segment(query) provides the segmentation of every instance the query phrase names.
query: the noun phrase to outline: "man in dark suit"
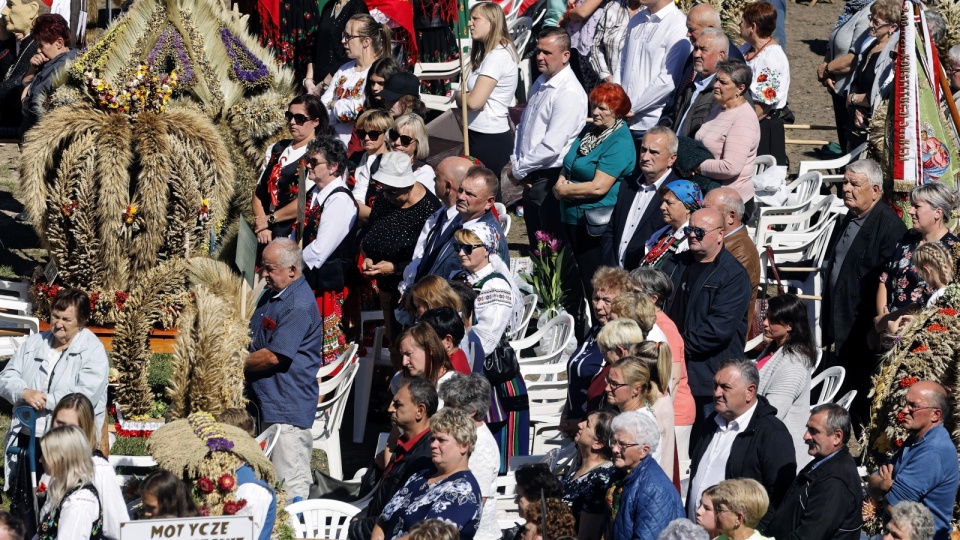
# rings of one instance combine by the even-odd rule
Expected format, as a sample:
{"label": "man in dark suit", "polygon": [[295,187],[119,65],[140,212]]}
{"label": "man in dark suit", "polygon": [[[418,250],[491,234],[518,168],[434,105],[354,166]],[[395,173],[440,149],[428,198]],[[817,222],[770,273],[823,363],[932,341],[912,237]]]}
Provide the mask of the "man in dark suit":
{"label": "man in dark suit", "polygon": [[601,239],[603,264],[607,266],[620,266],[629,270],[638,267],[645,254],[645,243],[653,233],[664,226],[663,214],[660,208],[662,200],[658,192],[661,187],[677,178],[671,168],[677,157],[678,141],[676,136],[669,128],[658,126],[649,130],[642,139],[638,156],[638,167],[633,178],[623,183],[620,189],[615,207],[607,228]]}
{"label": "man in dark suit", "polygon": [[701,30],[692,54],[695,74],[691,84],[685,85],[676,96],[674,107],[671,117],[672,129],[680,136],[693,137],[717,103],[714,97],[713,90],[717,62],[726,60],[729,40],[721,29],[709,27]]}
{"label": "man in dark suit", "polygon": [[842,365],[846,370],[843,392],[856,389],[858,393],[850,413],[862,421],[868,420],[867,393],[870,387],[870,378],[877,364],[877,355],[869,351],[866,341],[867,334],[877,313],[876,302],[879,275],[894,253],[899,241],[906,231],[905,225],[889,206],[881,201],[883,194],[883,179],[880,165],[870,159],[862,159],[847,166],[842,187],[843,201],[849,212],[834,231],[827,248],[825,263],[826,282],[823,290],[822,323],[823,344],[829,348],[823,367]]}

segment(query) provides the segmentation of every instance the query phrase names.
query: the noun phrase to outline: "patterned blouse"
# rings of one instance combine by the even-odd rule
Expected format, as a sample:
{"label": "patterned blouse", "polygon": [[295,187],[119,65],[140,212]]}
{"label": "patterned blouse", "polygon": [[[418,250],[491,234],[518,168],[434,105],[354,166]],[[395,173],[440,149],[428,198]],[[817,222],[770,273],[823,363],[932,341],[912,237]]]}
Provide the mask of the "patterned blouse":
{"label": "patterned blouse", "polygon": [[415,524],[428,519],[439,519],[454,524],[458,529],[462,540],[472,540],[477,531],[481,515],[481,490],[474,476],[469,470],[457,472],[431,485],[426,481],[437,471],[432,468],[414,473],[383,509],[378,524],[384,532],[386,538],[391,540],[408,535],[411,527]]}
{"label": "patterned blouse", "polygon": [[563,501],[570,507],[577,522],[576,526],[578,531],[581,513],[604,514],[606,510],[605,505],[605,499],[607,491],[611,484],[612,475],[616,471],[610,462],[605,462],[590,470],[579,478],[574,478],[578,467],[572,467],[568,474],[562,477],[561,481],[564,490]]}
{"label": "patterned blouse", "polygon": [[[886,285],[888,307],[892,312],[914,304],[925,306],[930,296],[934,291],[927,283],[920,279],[912,263],[913,253],[919,245],[923,236],[917,231],[911,228],[901,239],[894,255],[879,278],[880,282]],[[952,253],[960,239],[951,232],[947,232],[939,241]]]}

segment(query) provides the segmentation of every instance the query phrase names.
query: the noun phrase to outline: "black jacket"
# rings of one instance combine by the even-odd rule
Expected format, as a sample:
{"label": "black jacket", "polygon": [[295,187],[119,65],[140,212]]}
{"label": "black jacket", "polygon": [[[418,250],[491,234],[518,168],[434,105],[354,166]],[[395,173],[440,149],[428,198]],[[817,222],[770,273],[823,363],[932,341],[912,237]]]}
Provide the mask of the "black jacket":
{"label": "black jacket", "polygon": [[[769,404],[765,397],[758,395],[756,409],[746,429],[735,437],[725,468],[725,479],[748,478],[756,480],[764,486],[770,498],[770,507],[760,524],[766,524],[782,502],[795,477],[796,469],[796,458],[792,438],[785,425],[776,416],[777,410]],[[692,482],[696,475],[701,461],[717,429],[702,429],[692,445],[690,478]],[[716,428],[716,411],[704,421],[705,426]],[[688,506],[692,493],[688,493]]]}
{"label": "black jacket", "polygon": [[[601,251],[604,265],[615,267],[619,266],[619,249],[628,217],[639,189],[639,184],[645,180],[638,168],[634,173],[635,177],[621,183],[613,213],[606,229],[601,238]],[[662,201],[660,194],[654,194],[631,237],[626,248],[623,267],[629,270],[637,268],[645,255],[645,242],[658,230],[664,226],[663,214],[660,208]],[[677,179],[672,169],[661,184],[663,186]]]}
{"label": "black jacket", "polygon": [[373,496],[366,508],[349,525],[348,540],[370,540],[373,529],[383,509],[393,496],[404,486],[406,482],[414,473],[433,466],[430,445],[432,438],[429,432],[424,434],[403,460],[395,464],[387,475],[383,476],[381,471],[375,466],[371,466],[364,475],[361,481],[360,497],[364,497],[373,490]]}
{"label": "black jacket", "polygon": [[834,456],[815,469],[811,462],[798,475],[763,534],[779,540],[858,540],[863,523],[862,516],[862,491],[856,463],[846,447],[842,447]]}

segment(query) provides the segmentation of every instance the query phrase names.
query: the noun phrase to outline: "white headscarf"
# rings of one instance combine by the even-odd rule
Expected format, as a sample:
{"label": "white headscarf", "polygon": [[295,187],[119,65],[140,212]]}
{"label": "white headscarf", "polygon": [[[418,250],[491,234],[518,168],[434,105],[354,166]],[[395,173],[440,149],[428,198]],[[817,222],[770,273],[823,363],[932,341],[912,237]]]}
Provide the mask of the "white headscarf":
{"label": "white headscarf", "polygon": [[507,328],[510,330],[515,329],[522,319],[523,315],[523,297],[513,278],[510,269],[499,256],[498,246],[501,239],[500,235],[480,220],[463,225],[463,230],[471,231],[477,236],[488,252],[489,264],[493,265],[494,271],[503,275],[510,288],[513,299],[511,315]]}

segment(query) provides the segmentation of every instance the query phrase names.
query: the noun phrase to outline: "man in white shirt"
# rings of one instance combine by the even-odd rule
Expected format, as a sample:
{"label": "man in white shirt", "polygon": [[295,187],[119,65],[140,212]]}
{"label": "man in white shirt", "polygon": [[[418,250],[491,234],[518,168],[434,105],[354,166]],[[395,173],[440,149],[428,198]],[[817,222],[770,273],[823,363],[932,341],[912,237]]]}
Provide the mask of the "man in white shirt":
{"label": "man in white shirt", "polygon": [[518,126],[508,176],[513,183],[524,187],[523,195],[524,215],[529,241],[532,246],[536,245],[535,234],[537,230],[546,230],[558,236],[565,229],[560,224],[559,204],[551,191],[561,172],[563,159],[572,142],[584,127],[587,113],[587,96],[570,66],[570,38],[564,29],[547,26],[538,36],[536,59],[541,74],[532,86],[529,99]]}
{"label": "man in white shirt", "polygon": [[621,85],[631,100],[629,123],[635,139],[638,143],[645,132],[655,126],[661,117],[663,109],[679,85],[684,64],[692,49],[691,44],[686,38],[686,17],[672,0],[640,0],[645,7],[629,19],[626,39],[619,63],[614,66],[613,82]]}
{"label": "man in white shirt", "polygon": [[601,239],[603,264],[609,266],[620,266],[629,270],[638,267],[645,254],[645,242],[658,230],[664,226],[663,214],[660,208],[662,200],[658,192],[662,186],[677,178],[671,167],[677,159],[678,139],[668,127],[657,126],[649,130],[642,139],[637,157],[638,174],[622,185],[608,226]]}
{"label": "man in white shirt", "polygon": [[728,360],[721,365],[714,378],[714,412],[706,421],[698,436],[691,456],[690,487],[688,491],[686,507],[688,517],[695,520],[696,512],[703,491],[725,479],[740,478],[751,478],[761,483],[769,494],[770,506],[761,524],[772,515],[794,480],[796,469],[796,459],[792,439],[786,427],[776,416],[777,411],[761,396],[757,395],[759,373],[755,363],[749,360]]}

